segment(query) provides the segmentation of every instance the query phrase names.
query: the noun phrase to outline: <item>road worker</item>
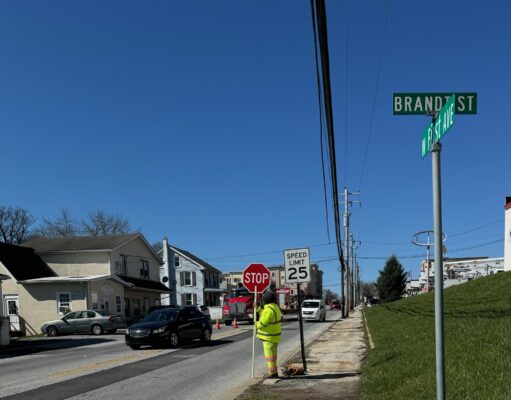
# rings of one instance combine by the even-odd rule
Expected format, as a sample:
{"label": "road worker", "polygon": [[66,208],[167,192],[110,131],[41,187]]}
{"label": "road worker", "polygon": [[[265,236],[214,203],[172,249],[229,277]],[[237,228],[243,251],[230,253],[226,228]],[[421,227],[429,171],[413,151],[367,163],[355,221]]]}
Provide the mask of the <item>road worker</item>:
{"label": "road worker", "polygon": [[280,309],[276,303],[277,301],[275,293],[269,289],[263,296],[263,307],[257,306],[256,310],[259,316],[256,326],[257,332],[256,336],[262,340],[265,359],[267,364],[267,368],[268,372],[265,376],[265,378],[278,378],[277,363],[277,352],[278,344],[281,339],[281,314]]}

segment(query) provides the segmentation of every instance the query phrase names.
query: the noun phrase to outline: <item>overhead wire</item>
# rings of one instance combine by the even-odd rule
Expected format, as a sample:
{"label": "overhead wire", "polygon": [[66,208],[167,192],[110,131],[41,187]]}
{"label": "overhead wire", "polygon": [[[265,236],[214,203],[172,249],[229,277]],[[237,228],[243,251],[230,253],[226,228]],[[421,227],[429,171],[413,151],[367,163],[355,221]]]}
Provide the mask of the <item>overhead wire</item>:
{"label": "overhead wire", "polygon": [[336,240],[338,255],[341,266],[341,281],[344,280],[344,271],[346,271],[346,266],[342,248],[342,242],[340,224],[338,193],[337,170],[333,113],[331,89],[330,76],[330,68],[328,44],[328,33],[325,2],[324,0],[311,0],[311,8],[313,11],[315,2],[316,11],[313,18],[313,26],[315,31],[317,31],[317,38],[320,50],[321,68],[323,89],[322,93],[326,119],[331,178],[332,196],[334,211]]}
{"label": "overhead wire", "polygon": [[374,119],[376,104],[378,93],[381,74],[381,70],[383,62],[384,50],[385,39],[387,30],[388,23],[388,19],[390,7],[390,0],[387,0],[386,5],[385,17],[382,37],[380,51],[378,66],[377,70],[375,90],[371,110],[370,121],[368,134],[363,158],[361,175],[358,187],[359,192],[360,191],[365,172],[370,141],[372,135]]}
{"label": "overhead wire", "polygon": [[321,77],[319,69],[318,57],[317,36],[315,22],[315,15],[314,8],[311,3],[311,9],[312,24],[314,40],[314,49],[316,72],[316,76],[318,95],[319,118],[320,126],[320,140],[321,160],[324,198],[326,221],[327,234],[328,242],[331,243],[329,221],[328,205],[327,194],[326,179],[325,175],[324,148],[324,127],[323,129],[324,122],[323,99],[323,93],[321,87]]}
{"label": "overhead wire", "polygon": [[349,0],[346,0],[346,20],[345,27],[346,25],[345,38],[346,39],[345,48],[346,52],[345,57],[345,133],[345,147],[344,151],[345,155],[344,174],[344,186],[347,187],[347,181],[348,159],[348,97],[349,75],[349,4],[350,4]]}

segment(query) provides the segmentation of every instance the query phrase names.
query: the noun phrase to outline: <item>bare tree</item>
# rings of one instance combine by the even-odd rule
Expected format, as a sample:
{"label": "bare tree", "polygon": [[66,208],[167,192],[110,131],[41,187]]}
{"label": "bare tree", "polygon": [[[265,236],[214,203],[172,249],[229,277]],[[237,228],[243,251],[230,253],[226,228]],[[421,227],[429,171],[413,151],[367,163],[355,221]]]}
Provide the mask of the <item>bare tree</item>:
{"label": "bare tree", "polygon": [[80,222],[84,234],[88,236],[104,236],[124,234],[130,233],[132,230],[129,221],[125,218],[117,214],[118,215],[109,214],[100,209],[95,211],[89,212],[88,216],[89,220]]}
{"label": "bare tree", "polygon": [[29,239],[30,231],[30,226],[37,220],[25,209],[18,207],[0,206],[0,240],[6,243],[16,244],[20,244]]}
{"label": "bare tree", "polygon": [[43,219],[43,223],[39,227],[35,233],[40,236],[51,237],[67,237],[76,236],[79,230],[77,222],[71,216],[68,209],[61,209],[59,216],[53,219]]}
{"label": "bare tree", "polygon": [[163,249],[163,245],[162,241],[158,241],[154,243],[151,246],[156,253]]}
{"label": "bare tree", "polygon": [[378,292],[376,286],[374,282],[363,282],[362,285],[362,296],[368,299],[369,300],[374,298],[377,297]]}

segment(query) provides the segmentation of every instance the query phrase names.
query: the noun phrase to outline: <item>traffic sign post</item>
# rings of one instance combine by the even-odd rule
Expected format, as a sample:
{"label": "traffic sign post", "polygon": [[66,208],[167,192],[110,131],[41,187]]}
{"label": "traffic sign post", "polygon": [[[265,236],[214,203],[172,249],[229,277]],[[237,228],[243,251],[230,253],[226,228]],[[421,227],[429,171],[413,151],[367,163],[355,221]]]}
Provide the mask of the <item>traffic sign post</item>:
{"label": "traffic sign post", "polygon": [[435,268],[435,327],[437,400],[444,400],[445,396],[444,329],[443,292],[443,273],[442,244],[443,235],[442,228],[441,183],[441,171],[440,154],[442,146],[440,140],[454,124],[454,114],[477,114],[477,93],[394,93],[393,102],[393,115],[432,115],[433,119],[431,124],[423,131],[421,139],[421,155],[423,159],[428,153],[432,153],[433,216],[434,224]]}
{"label": "traffic sign post", "polygon": [[252,355],[252,378],[256,377],[255,376],[255,344],[256,332],[257,312],[256,312],[258,293],[262,293],[270,284],[270,280],[271,274],[267,267],[263,264],[254,263],[249,265],[243,272],[242,277],[242,283],[250,292],[254,293],[253,316],[253,326],[254,324],[253,332]]}
{"label": "traffic sign post", "polygon": [[307,366],[305,354],[303,328],[303,324],[301,312],[301,290],[300,283],[305,282],[310,282],[311,278],[310,269],[310,256],[308,248],[302,248],[298,249],[284,250],[284,259],[286,283],[297,283],[297,288],[298,304],[297,309],[299,325],[301,350],[303,367],[305,372],[307,371]]}

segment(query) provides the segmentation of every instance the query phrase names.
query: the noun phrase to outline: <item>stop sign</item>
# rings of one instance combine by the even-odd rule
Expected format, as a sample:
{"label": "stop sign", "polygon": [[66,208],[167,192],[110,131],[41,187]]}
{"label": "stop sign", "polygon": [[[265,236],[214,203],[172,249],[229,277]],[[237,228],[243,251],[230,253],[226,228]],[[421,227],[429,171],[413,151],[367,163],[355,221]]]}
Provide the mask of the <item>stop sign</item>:
{"label": "stop sign", "polygon": [[270,284],[270,272],[266,266],[262,264],[250,264],[243,272],[242,279],[242,283],[250,292],[255,293],[257,287],[257,293],[263,292]]}

